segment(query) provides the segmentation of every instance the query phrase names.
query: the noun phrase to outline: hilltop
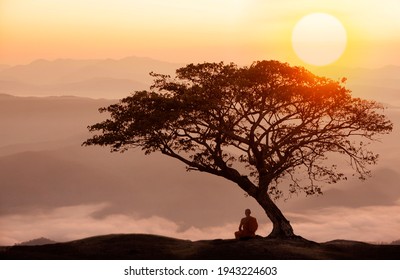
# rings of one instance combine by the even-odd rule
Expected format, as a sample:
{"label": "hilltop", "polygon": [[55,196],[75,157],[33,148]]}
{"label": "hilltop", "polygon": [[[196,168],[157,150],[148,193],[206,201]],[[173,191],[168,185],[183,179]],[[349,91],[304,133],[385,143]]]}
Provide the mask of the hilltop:
{"label": "hilltop", "polygon": [[239,241],[231,239],[223,239],[194,241],[177,239],[163,236],[140,234],[113,234],[87,238],[69,242],[36,246],[21,246],[3,247],[0,251],[0,259],[27,259],[32,260],[37,259],[48,260],[52,259],[77,260],[93,259],[102,260],[122,260],[127,259],[136,260],[197,259],[217,260],[224,259],[260,259],[299,260],[362,259],[400,259],[400,245],[376,245],[355,241],[338,240],[322,243],[318,243],[303,239],[291,240],[268,239],[260,237],[250,240]]}

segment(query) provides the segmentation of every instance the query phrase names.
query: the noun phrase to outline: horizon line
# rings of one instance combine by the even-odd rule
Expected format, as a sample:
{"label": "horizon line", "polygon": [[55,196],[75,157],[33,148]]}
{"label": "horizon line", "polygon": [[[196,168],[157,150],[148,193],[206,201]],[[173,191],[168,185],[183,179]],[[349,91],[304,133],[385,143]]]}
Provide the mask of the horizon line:
{"label": "horizon line", "polygon": [[[240,66],[246,64],[233,61],[219,60],[206,61],[200,62],[196,59],[195,62],[171,61],[153,57],[147,56],[141,56],[132,54],[134,55],[123,56],[118,58],[114,57],[84,58],[72,57],[68,57],[48,58],[40,57],[30,60],[27,62],[21,62],[13,64],[5,63],[0,63],[3,69],[0,70],[1,72],[9,68],[24,66],[28,66],[35,63],[42,62],[54,63],[60,61],[85,61],[89,62],[104,61],[113,61],[115,62],[133,58],[136,59],[148,60],[165,63],[172,64],[181,65],[204,63],[213,63],[213,62],[217,63],[221,62],[228,63],[234,63]],[[323,70],[331,68],[332,69],[337,69],[339,68],[356,70],[354,69],[372,70],[376,70],[388,68],[400,68],[400,64],[386,64],[379,66],[360,66],[338,65],[330,64],[321,66],[313,65],[307,65],[309,64],[302,65],[281,60],[272,58],[257,59],[250,62],[251,63],[258,61],[267,60],[277,60],[286,63],[288,63],[293,66],[301,66],[308,69],[309,68],[314,70],[318,69]]]}

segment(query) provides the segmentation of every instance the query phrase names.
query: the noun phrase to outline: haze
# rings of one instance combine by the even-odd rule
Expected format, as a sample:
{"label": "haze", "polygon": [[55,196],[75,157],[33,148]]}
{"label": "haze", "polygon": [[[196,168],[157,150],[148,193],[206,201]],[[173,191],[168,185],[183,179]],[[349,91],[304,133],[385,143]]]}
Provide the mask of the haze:
{"label": "haze", "polygon": [[[373,176],[363,183],[353,178],[339,184],[326,186],[322,197],[296,197],[278,202],[299,236],[318,241],[349,239],[376,242],[389,242],[400,239],[400,175],[398,169],[400,165],[399,133],[400,115],[400,18],[400,2],[394,0],[368,1],[264,1],[259,0],[175,1],[93,1],[6,0],[0,3],[0,245],[9,245],[40,237],[63,241],[101,234],[120,233],[150,233],[190,239],[232,238],[245,208],[251,208],[261,225],[258,234],[267,235],[272,227],[261,208],[232,183],[206,174],[187,172],[182,164],[158,154],[144,156],[140,150],[119,154],[110,154],[107,148],[84,148],[79,145],[89,136],[86,126],[105,118],[96,109],[113,103],[135,90],[147,89],[151,83],[150,71],[167,74],[188,63],[210,61],[232,61],[244,66],[256,60],[274,59],[305,66],[313,72],[335,78],[348,77],[347,86],[355,96],[379,101],[387,106],[385,112],[394,124],[394,131],[372,147],[381,156],[377,166],[372,167]],[[324,67],[305,65],[297,58],[290,44],[292,27],[303,15],[312,12],[326,12],[340,19],[348,32],[348,46],[343,56],[334,64]]]}
{"label": "haze", "polygon": [[359,0],[351,1],[339,0],[317,1],[309,0],[291,1],[237,0],[173,0],[169,1],[157,0],[144,1],[136,0],[117,0],[113,1],[101,0],[72,1],[62,0],[3,0],[0,4],[0,64],[25,64],[39,58],[51,59],[66,58],[113,58],[118,59],[133,55],[183,63],[224,60],[247,64],[255,60],[267,59],[271,58],[296,64],[302,63],[296,56],[290,44],[292,30],[297,21],[308,13],[321,12],[330,14],[342,22],[348,32],[348,46],[344,55],[337,63],[337,65],[375,67],[391,64],[400,64],[400,57],[396,55],[400,41],[400,2],[396,0]]}

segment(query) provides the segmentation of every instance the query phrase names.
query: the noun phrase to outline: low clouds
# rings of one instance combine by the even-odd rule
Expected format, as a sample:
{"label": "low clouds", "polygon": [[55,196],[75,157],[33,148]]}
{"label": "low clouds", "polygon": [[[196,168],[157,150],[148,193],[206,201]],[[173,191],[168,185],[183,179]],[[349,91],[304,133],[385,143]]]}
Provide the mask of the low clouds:
{"label": "low clouds", "polygon": [[101,204],[80,205],[65,207],[60,207],[50,211],[38,211],[34,213],[26,215],[6,215],[0,217],[0,245],[10,245],[43,236],[58,241],[68,241],[92,236],[116,233],[142,233],[160,235],[193,240],[223,238],[233,238],[233,233],[237,229],[237,224],[227,224],[217,227],[207,227],[201,228],[191,227],[183,231],[180,229],[180,225],[163,217],[155,216],[144,218],[132,217],[120,214],[110,215],[100,219],[94,218],[93,214],[107,207],[108,203],[99,203]]}
{"label": "low clouds", "polygon": [[[107,207],[107,202],[98,204],[80,205],[56,208],[50,211],[37,211],[28,215],[6,215],[0,217],[0,245],[11,245],[40,237],[46,237],[60,242],[74,240],[92,236],[116,233],[140,233],[160,235],[192,240],[213,239],[222,238],[226,239],[233,238],[233,232],[237,230],[239,218],[237,222],[225,223],[219,226],[197,227],[192,226],[183,230],[178,223],[159,216],[144,218],[119,214],[109,215],[100,219],[93,217],[93,214]],[[390,242],[400,238],[400,202],[396,205],[390,206],[373,206],[356,208],[340,207],[333,207],[299,213],[290,212],[286,213],[292,224],[296,233],[308,239],[321,242],[337,239],[357,240],[371,242]],[[266,223],[259,219],[260,223],[258,234],[265,236],[271,231],[272,227],[270,223]]]}
{"label": "low clouds", "polygon": [[288,217],[297,222],[292,222],[296,233],[308,239],[320,242],[340,239],[355,240],[369,242],[389,242],[399,239],[400,235],[400,207],[399,201],[397,205],[387,206],[372,206],[355,208],[341,207],[336,207],[324,208],[317,211],[308,211],[305,213],[287,213]]}

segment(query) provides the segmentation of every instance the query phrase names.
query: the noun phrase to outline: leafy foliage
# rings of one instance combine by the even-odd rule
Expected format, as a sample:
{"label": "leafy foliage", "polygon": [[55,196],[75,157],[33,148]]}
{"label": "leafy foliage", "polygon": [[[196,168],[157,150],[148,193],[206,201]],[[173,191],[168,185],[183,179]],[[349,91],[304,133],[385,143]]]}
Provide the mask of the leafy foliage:
{"label": "leafy foliage", "polygon": [[177,70],[175,79],[169,76],[151,73],[155,79],[150,91],[139,91],[100,111],[109,113],[111,118],[88,127],[90,131],[99,133],[86,141],[83,145],[110,145],[113,151],[124,151],[130,148],[140,147],[146,154],[158,151],[185,163],[188,169],[201,171],[224,177],[235,182],[251,196],[256,197],[261,194],[278,198],[283,194],[279,183],[283,178],[290,179],[289,193],[303,191],[308,195],[321,193],[321,183],[334,183],[345,178],[344,174],[336,169],[336,165],[327,165],[327,157],[333,153],[344,155],[361,179],[368,175],[367,165],[376,163],[378,155],[367,149],[369,142],[377,140],[376,135],[390,133],[393,124],[381,113],[382,106],[375,102],[352,97],[349,90],[345,88],[344,81],[336,81],[314,75],[305,69],[274,61],[259,61],[248,67],[239,67],[234,64],[215,63],[191,64]]}

